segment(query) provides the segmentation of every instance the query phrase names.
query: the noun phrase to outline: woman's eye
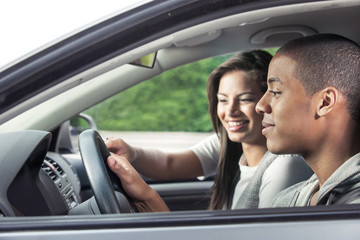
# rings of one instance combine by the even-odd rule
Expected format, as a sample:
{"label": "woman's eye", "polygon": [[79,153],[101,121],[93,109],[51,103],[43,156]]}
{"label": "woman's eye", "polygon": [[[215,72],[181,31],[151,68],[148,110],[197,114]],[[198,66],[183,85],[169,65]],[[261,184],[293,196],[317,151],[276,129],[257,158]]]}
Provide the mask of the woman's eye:
{"label": "woman's eye", "polygon": [[250,98],[243,98],[245,99],[240,99],[240,102],[251,102],[254,100]]}
{"label": "woman's eye", "polygon": [[225,99],[218,99],[218,102],[224,103],[228,101]]}

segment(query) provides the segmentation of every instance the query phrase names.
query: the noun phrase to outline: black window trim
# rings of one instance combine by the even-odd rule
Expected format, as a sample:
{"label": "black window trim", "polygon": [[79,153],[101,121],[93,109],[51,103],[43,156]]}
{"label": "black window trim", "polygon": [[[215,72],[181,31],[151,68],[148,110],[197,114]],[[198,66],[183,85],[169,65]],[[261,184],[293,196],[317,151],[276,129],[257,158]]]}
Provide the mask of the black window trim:
{"label": "black window trim", "polygon": [[38,217],[4,217],[0,218],[0,233],[5,232],[47,230],[58,230],[111,229],[169,227],[225,225],[230,224],[269,223],[300,222],[319,222],[333,220],[339,221],[342,220],[351,220],[360,219],[360,204],[350,204],[348,205],[316,206],[312,207],[279,208],[259,209],[225,210],[227,211],[188,211],[161,213],[150,213],[97,215],[87,216],[60,216]]}

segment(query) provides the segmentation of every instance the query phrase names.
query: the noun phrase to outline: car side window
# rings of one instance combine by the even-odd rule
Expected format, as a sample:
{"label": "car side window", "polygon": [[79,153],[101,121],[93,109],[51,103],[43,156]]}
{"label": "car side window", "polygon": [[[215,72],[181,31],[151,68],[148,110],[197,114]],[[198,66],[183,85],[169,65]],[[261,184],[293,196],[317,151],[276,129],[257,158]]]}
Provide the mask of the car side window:
{"label": "car side window", "polygon": [[177,151],[189,148],[203,139],[212,134],[212,126],[208,111],[208,105],[205,87],[208,76],[217,65],[226,60],[230,56],[220,56],[199,61],[173,69],[153,78],[143,82],[108,99],[89,109],[85,113],[93,118],[97,126],[99,132],[104,138],[112,136],[121,137],[130,144],[134,146],[160,149],[166,151]]}

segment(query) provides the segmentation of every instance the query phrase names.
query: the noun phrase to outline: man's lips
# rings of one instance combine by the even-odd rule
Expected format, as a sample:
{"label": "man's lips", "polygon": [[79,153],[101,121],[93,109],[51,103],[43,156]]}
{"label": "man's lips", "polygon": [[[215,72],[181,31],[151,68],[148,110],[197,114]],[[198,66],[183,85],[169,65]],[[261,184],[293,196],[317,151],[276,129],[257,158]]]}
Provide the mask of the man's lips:
{"label": "man's lips", "polygon": [[262,124],[263,128],[262,130],[262,134],[265,135],[272,129],[275,127],[275,124],[271,123],[268,123],[263,121]]}

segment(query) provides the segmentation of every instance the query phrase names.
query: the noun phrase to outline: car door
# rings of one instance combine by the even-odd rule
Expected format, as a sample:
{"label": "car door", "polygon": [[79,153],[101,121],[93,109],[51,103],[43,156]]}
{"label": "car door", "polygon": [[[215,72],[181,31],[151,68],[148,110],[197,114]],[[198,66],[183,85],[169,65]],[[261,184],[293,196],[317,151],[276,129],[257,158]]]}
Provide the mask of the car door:
{"label": "car door", "polygon": [[310,207],[298,208],[237,210],[229,211],[203,211],[167,213],[128,214],[92,216],[55,216],[51,218],[39,217],[24,217],[0,219],[0,239],[15,239],[19,240],[40,239],[52,239],[57,240],[69,238],[78,240],[113,239],[172,239],[176,240],[187,239],[202,239],[217,240],[223,238],[230,239],[244,239],[255,240],[274,239],[285,240],[289,239],[298,240],[308,239],[309,240],[322,238],[327,239],[358,239],[360,232],[359,205],[344,205],[342,206]]}
{"label": "car door", "polygon": [[186,181],[164,181],[157,183],[153,183],[152,184],[150,180],[150,186],[157,191],[168,206],[171,211],[199,210],[206,210],[209,206],[211,195],[211,189],[214,181],[210,178],[205,180],[193,179]]}

